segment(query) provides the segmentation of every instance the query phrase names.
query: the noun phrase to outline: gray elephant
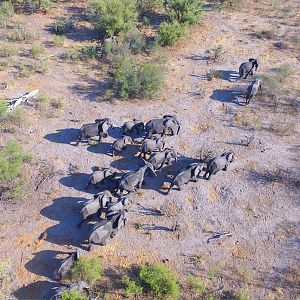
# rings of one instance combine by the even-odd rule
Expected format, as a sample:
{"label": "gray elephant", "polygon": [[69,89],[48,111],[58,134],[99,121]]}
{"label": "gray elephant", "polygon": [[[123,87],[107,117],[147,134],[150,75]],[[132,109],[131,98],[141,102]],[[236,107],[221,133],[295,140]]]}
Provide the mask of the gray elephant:
{"label": "gray elephant", "polygon": [[204,168],[204,163],[192,163],[183,170],[176,176],[171,184],[167,193],[168,194],[175,185],[177,185],[179,190],[180,192],[182,188],[182,187],[190,181],[198,182],[198,175],[199,177],[201,173]]}
{"label": "gray elephant", "polygon": [[70,253],[67,258],[64,259],[61,264],[58,270],[57,269],[57,274],[60,280],[64,278],[69,272],[74,265],[75,262],[78,261],[80,254],[79,250],[74,252]]}
{"label": "gray elephant", "polygon": [[130,203],[131,202],[129,198],[125,196],[123,196],[119,198],[117,202],[109,204],[107,210],[107,214],[118,211],[123,210],[125,210]]}
{"label": "gray elephant", "polygon": [[80,134],[75,146],[78,146],[80,142],[84,140],[88,140],[93,137],[98,136],[99,136],[99,141],[100,143],[101,139],[107,137],[107,135],[108,129],[113,127],[110,119],[109,118],[105,118],[103,119],[97,119],[96,118],[95,123],[87,124],[83,125],[80,129]]}
{"label": "gray elephant", "polygon": [[[209,180],[212,174],[216,174],[217,172],[221,170],[226,171],[228,167],[229,164],[233,161],[234,157],[233,153],[231,152],[224,152],[224,153],[217,157],[213,158],[208,162],[206,172],[204,175],[204,179],[205,177],[208,181]],[[208,174],[208,178],[207,176]]]}
{"label": "gray elephant", "polygon": [[81,213],[83,219],[80,222],[77,226],[79,229],[81,226],[85,221],[87,219],[93,215],[99,212],[99,214],[101,213],[101,209],[108,206],[108,204],[112,202],[113,197],[110,191],[106,190],[104,191],[94,195],[94,199],[91,200],[85,203],[80,213]]}
{"label": "gray elephant", "polygon": [[63,291],[64,292],[74,291],[78,291],[81,293],[85,293],[83,294],[88,295],[89,293],[89,286],[86,282],[82,281],[80,281],[70,285],[57,288],[56,287],[56,292],[54,296],[50,298],[52,299],[50,300],[62,300]]}
{"label": "gray elephant", "polygon": [[262,90],[262,85],[261,87],[262,82],[259,78],[251,83],[247,89],[246,105],[247,104],[249,104],[251,99],[257,94],[259,90]]}
{"label": "gray elephant", "polygon": [[155,119],[151,120],[147,123],[145,127],[146,133],[146,138],[152,138],[153,133],[154,134],[161,134],[161,136],[163,136],[167,134],[175,135],[176,133],[178,136],[181,127],[179,122],[176,116],[165,115],[162,119]]}
{"label": "gray elephant", "polygon": [[87,185],[85,189],[88,189],[90,185],[94,185],[96,186],[103,181],[112,177],[115,176],[116,172],[111,168],[110,167],[108,168],[102,168],[98,170],[93,172],[91,176],[89,178]]}
{"label": "gray elephant", "polygon": [[129,136],[125,136],[120,139],[116,140],[115,140],[112,146],[112,156],[116,155],[115,154],[115,152],[120,152],[127,147],[126,145],[130,143],[131,144],[133,144],[133,141],[131,137]]}
{"label": "gray elephant", "polygon": [[250,75],[253,75],[253,68],[255,67],[256,72],[259,65],[258,59],[249,58],[249,62],[245,62],[240,65],[239,70],[239,77],[236,79],[246,79],[250,73]]}
{"label": "gray elephant", "polygon": [[145,170],[150,169],[154,174],[156,177],[156,174],[152,164],[144,161],[145,165],[134,172],[129,172],[124,175],[120,180],[119,182],[118,189],[120,192],[121,196],[123,196],[124,191],[127,191],[128,193],[138,191],[136,190],[141,189],[142,184],[144,180]]}
{"label": "gray elephant", "polygon": [[177,154],[175,150],[174,149],[166,148],[165,150],[158,152],[153,152],[150,157],[149,159],[149,163],[152,165],[155,170],[160,170],[163,166],[167,165],[171,165],[172,163],[177,161]]}
{"label": "gray elephant", "polygon": [[135,133],[138,135],[141,135],[144,131],[144,129],[145,127],[143,122],[139,120],[135,119],[132,120],[134,121],[129,121],[124,123],[122,127],[123,133],[123,135],[128,135],[130,136]]}
{"label": "gray elephant", "polygon": [[126,211],[124,210],[120,210],[122,211],[113,212],[107,215],[107,219],[103,220],[92,227],[91,233],[88,241],[89,245],[89,249],[91,249],[91,245],[93,244],[100,245],[106,245],[109,241],[110,239],[114,237],[116,233],[121,227],[125,226],[127,220],[126,215]]}
{"label": "gray elephant", "polygon": [[157,150],[161,151],[164,149],[165,145],[165,141],[161,138],[156,138],[152,139],[149,139],[143,142],[142,146],[141,147],[141,151],[139,155],[139,157],[141,157],[145,158],[147,153],[151,155],[152,153],[153,152]]}

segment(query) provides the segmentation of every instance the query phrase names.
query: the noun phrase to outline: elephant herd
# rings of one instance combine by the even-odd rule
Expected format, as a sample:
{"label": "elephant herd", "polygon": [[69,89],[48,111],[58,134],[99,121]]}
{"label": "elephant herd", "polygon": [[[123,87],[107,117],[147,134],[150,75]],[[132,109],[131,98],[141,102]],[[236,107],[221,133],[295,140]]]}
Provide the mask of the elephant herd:
{"label": "elephant herd", "polygon": [[[88,249],[90,250],[95,245],[105,245],[115,236],[119,229],[125,226],[127,219],[128,207],[132,201],[130,194],[135,192],[141,189],[147,171],[149,171],[155,176],[163,167],[176,164],[178,157],[176,150],[166,147],[164,136],[168,135],[172,136],[180,134],[181,125],[177,117],[173,115],[165,115],[161,118],[155,119],[149,121],[145,124],[141,121],[135,119],[125,122],[122,127],[122,137],[114,141],[111,148],[111,155],[125,151],[128,144],[138,143],[132,136],[138,137],[143,139],[140,145],[140,153],[137,155],[143,165],[136,170],[120,174],[115,170],[110,167],[99,169],[93,172],[89,178],[86,186],[86,190],[92,185],[96,187],[101,184],[106,180],[109,180],[112,186],[112,190],[105,190],[94,195],[92,199],[84,203],[80,213],[83,218],[78,225],[79,229],[83,223],[89,221],[93,215],[105,215],[105,217],[91,227],[88,239]],[[227,151],[220,155],[212,158],[189,164],[178,173],[173,179],[166,193],[167,195],[176,185],[179,191],[187,184],[192,181],[197,182],[201,174],[204,179],[208,180],[215,174],[221,170],[226,171],[230,163],[234,160],[233,152]],[[80,133],[75,145],[77,146],[81,143],[92,140],[93,138],[98,137],[99,143],[108,136],[108,131],[115,128],[109,118],[96,119],[94,123],[83,125],[80,129]],[[62,262],[56,273],[59,279],[64,279],[71,269],[82,253],[78,250],[69,254]],[[75,290],[84,291],[88,291],[89,287],[83,280],[70,285],[57,288],[56,292],[52,299],[57,300],[62,299],[63,291]],[[253,75],[253,69],[257,70],[258,66],[258,59],[251,59],[240,66],[238,79],[246,79],[249,75]],[[250,84],[247,95],[246,104],[248,104],[261,88],[261,79],[257,79]],[[118,198],[114,202],[114,195]]]}

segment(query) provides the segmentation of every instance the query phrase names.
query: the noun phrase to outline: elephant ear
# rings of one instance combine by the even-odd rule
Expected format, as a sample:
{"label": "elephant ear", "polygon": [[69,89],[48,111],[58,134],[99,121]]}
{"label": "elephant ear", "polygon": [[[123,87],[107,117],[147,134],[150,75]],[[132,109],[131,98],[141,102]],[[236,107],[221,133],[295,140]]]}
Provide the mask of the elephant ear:
{"label": "elephant ear", "polygon": [[251,59],[250,57],[249,62],[256,61],[256,59],[252,58]]}
{"label": "elephant ear", "polygon": [[108,122],[104,122],[101,126],[102,131],[105,132],[108,130],[109,126],[107,123]]}
{"label": "elephant ear", "polygon": [[113,229],[119,229],[121,226],[121,222],[123,221],[123,217],[122,213],[119,213],[118,217],[116,218],[113,224]]}

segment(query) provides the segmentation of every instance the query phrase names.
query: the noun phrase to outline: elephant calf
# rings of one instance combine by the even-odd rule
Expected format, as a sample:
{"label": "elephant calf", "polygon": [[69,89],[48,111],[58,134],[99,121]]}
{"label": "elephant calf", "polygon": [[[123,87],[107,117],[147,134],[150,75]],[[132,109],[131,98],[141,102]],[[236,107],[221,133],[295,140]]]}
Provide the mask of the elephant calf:
{"label": "elephant calf", "polygon": [[172,149],[168,148],[160,152],[153,152],[150,157],[149,160],[149,164],[150,162],[155,170],[159,170],[166,165],[170,165],[171,164],[175,161],[176,163],[177,159],[177,153]]}
{"label": "elephant calf", "polygon": [[64,278],[69,272],[74,265],[75,262],[78,261],[80,255],[79,251],[74,252],[70,253],[68,257],[63,260],[58,270],[57,269],[57,274],[60,280]]}
{"label": "elephant calf", "polygon": [[[209,180],[212,174],[216,174],[217,172],[221,170],[226,171],[228,167],[229,164],[233,161],[234,157],[232,152],[224,152],[224,153],[217,157],[211,159],[208,163],[205,175],[203,176],[208,180]],[[208,178],[207,176],[208,174]]]}
{"label": "elephant calf", "polygon": [[94,185],[96,186],[101,182],[106,179],[112,177],[117,173],[115,172],[109,167],[110,168],[103,168],[99,170],[93,172],[88,181],[87,185],[85,189],[88,189],[90,185]]}
{"label": "elephant calf", "polygon": [[128,205],[129,205],[131,201],[126,196],[124,197],[120,197],[117,202],[113,203],[112,203],[108,205],[107,214],[118,211],[125,210]]}
{"label": "elephant calf", "polygon": [[123,133],[123,135],[128,135],[130,136],[135,133],[138,135],[141,135],[144,131],[144,129],[145,127],[143,122],[139,120],[133,119],[133,121],[128,121],[124,123],[122,127]]}
{"label": "elephant calf", "polygon": [[156,138],[152,139],[149,139],[143,142],[142,146],[141,147],[141,151],[139,155],[139,157],[141,157],[145,158],[146,156],[146,154],[150,154],[150,155],[156,150],[162,151],[164,149],[165,145],[165,141],[161,138]]}
{"label": "elephant calf", "polygon": [[190,181],[194,181],[195,183],[198,179],[197,177],[199,176],[201,172],[204,168],[204,163],[193,163],[188,166],[176,176],[171,184],[167,193],[168,194],[171,190],[173,186],[177,185],[179,190],[180,191],[184,185],[188,183]]}
{"label": "elephant calf", "polygon": [[120,210],[122,211],[113,212],[107,215],[107,219],[103,220],[95,225],[93,227],[88,241],[89,245],[89,249],[91,249],[92,244],[101,245],[106,245],[110,239],[114,237],[116,233],[121,227],[125,226],[126,220],[127,220],[126,215],[126,211],[124,210]]}
{"label": "elephant calf", "polygon": [[257,94],[259,90],[262,90],[261,82],[263,82],[259,79],[256,80],[250,84],[250,85],[247,90],[246,104],[249,104],[251,99]]}
{"label": "elephant calf", "polygon": [[131,144],[133,144],[132,138],[129,136],[125,136],[115,141],[114,142],[112,146],[112,156],[116,155],[115,154],[115,152],[120,152],[127,147],[126,145],[130,143]]}
{"label": "elephant calf", "polygon": [[101,139],[107,137],[107,133],[108,129],[112,127],[112,124],[110,119],[108,118],[104,118],[106,119],[96,119],[94,123],[87,124],[83,125],[80,129],[80,134],[75,146],[79,146],[77,145],[84,140],[88,140],[93,137],[98,136],[99,136],[99,141],[100,143]]}
{"label": "elephant calf", "polygon": [[253,68],[255,67],[256,72],[258,67],[259,67],[257,59],[250,58],[249,61],[250,62],[245,62],[240,65],[239,70],[239,76],[236,80],[241,79],[244,77],[245,80],[249,74],[252,75],[253,75]]}

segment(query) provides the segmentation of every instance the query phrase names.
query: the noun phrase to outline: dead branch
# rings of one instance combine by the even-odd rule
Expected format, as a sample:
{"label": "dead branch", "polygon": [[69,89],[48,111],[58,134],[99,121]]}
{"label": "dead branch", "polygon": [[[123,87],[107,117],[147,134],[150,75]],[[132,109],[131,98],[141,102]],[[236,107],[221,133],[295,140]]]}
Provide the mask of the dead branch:
{"label": "dead branch", "polygon": [[8,104],[8,111],[12,111],[14,109],[19,105],[24,102],[27,102],[29,99],[38,95],[39,91],[40,90],[36,89],[19,97],[19,98],[12,99]]}

